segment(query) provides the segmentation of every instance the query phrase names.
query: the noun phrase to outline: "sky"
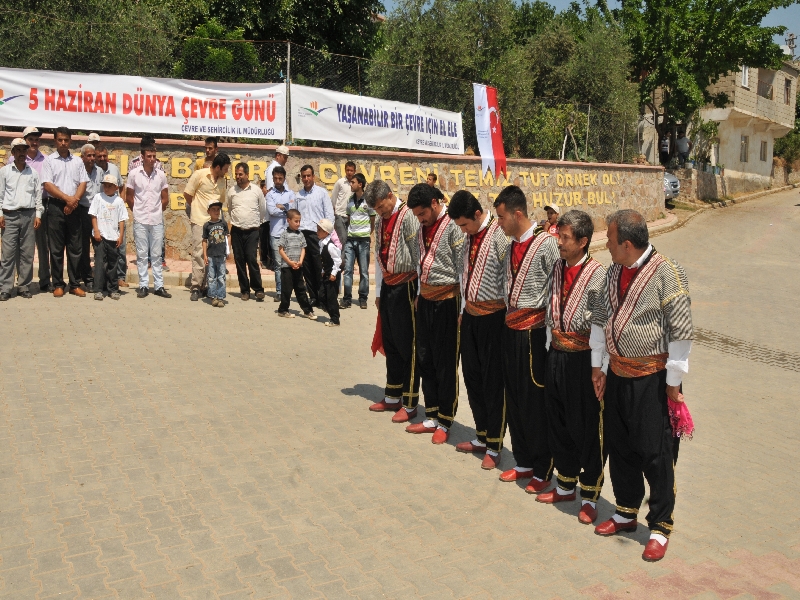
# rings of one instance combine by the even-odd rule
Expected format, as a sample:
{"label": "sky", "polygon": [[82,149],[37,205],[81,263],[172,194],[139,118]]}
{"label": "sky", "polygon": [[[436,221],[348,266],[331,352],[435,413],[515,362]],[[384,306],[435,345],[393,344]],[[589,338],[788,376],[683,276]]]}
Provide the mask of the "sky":
{"label": "sky", "polygon": [[[783,25],[787,27],[789,32],[795,33],[798,37],[798,48],[795,52],[796,56],[800,57],[800,4],[794,4],[788,8],[776,9],[765,18],[763,22],[763,26],[770,26]],[[569,6],[571,0],[546,0],[560,11],[563,10]],[[388,12],[391,12],[395,4],[394,0],[383,0]],[[774,40],[777,44],[785,45],[784,38],[776,36]],[[612,8],[619,5],[616,1],[610,0],[608,6]]]}

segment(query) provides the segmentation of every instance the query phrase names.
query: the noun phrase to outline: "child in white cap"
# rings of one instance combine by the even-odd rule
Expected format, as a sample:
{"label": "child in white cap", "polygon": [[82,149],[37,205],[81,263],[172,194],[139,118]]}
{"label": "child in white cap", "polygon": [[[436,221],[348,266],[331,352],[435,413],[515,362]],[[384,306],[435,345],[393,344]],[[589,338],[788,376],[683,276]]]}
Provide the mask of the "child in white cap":
{"label": "child in white cap", "polygon": [[128,217],[128,213],[124,203],[118,192],[118,179],[113,175],[109,173],[102,178],[102,192],[95,194],[90,205],[89,212],[92,223],[92,241],[94,249],[95,262],[94,267],[94,300],[103,300],[103,291],[107,291],[111,299],[118,300],[120,296],[119,291],[119,279],[117,275],[119,248],[123,243],[124,229],[124,224]]}
{"label": "child in white cap", "polygon": [[338,302],[338,294],[341,271],[341,250],[333,243],[331,234],[334,229],[334,225],[330,220],[322,218],[318,223],[317,229],[322,267],[321,281],[319,293],[319,301],[323,309],[328,313],[330,320],[324,324],[331,327],[340,326],[340,314]]}

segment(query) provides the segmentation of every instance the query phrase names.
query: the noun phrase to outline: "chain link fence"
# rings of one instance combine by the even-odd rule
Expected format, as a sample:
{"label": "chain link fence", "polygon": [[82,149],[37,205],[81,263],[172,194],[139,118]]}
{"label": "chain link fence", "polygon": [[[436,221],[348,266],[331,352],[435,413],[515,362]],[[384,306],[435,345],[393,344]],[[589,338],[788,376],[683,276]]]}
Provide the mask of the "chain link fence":
{"label": "chain link fence", "polygon": [[[181,60],[187,37],[172,31],[170,22],[130,18],[127,13],[113,22],[72,22],[58,18],[5,8],[0,10],[0,33],[13,31],[13,35],[0,35],[0,64],[28,69],[76,70],[74,64],[88,72],[169,77],[174,75],[174,66]],[[242,44],[249,45],[257,57],[257,66],[246,73],[251,82],[290,82],[346,93],[432,107],[462,114],[466,151],[476,153],[472,81],[446,76],[421,64],[389,64],[368,59],[325,52],[282,41],[206,40],[213,43],[215,52],[233,57],[241,56]],[[598,162],[631,162],[641,153],[640,116],[605,112],[594,106],[560,98],[504,98],[502,88],[498,88],[506,150],[509,157]],[[308,145],[348,147],[342,144],[296,140]],[[184,75],[191,78],[192,68],[187,68]],[[265,143],[269,140],[245,140]]]}

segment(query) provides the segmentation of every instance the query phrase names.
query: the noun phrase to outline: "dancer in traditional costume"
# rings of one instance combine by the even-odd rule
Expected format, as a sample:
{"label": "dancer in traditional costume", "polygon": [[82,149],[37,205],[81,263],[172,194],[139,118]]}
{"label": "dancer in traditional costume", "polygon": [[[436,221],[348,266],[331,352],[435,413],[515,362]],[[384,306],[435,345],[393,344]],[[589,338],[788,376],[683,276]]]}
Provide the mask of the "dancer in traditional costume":
{"label": "dancer in traditional costume", "polygon": [[547,352],[546,345],[545,317],[549,278],[559,254],[556,238],[536,227],[529,219],[525,194],[518,186],[504,187],[494,203],[500,225],[506,234],[512,237],[511,247],[506,257],[507,311],[502,336],[503,360],[503,374],[508,412],[508,419],[516,467],[500,474],[501,481],[531,480],[525,490],[529,493],[541,493],[550,487],[553,467],[548,441],[547,419],[544,396],[545,366]]}
{"label": "dancer in traditional costume", "polygon": [[611,358],[605,393],[605,439],[608,446],[610,474],[616,502],[616,513],[594,529],[598,535],[611,535],[636,529],[638,512],[645,495],[644,476],[650,488],[649,511],[646,517],[651,536],[642,556],[646,561],[658,561],[665,555],[673,523],[676,490],[674,469],[677,456],[677,446],[670,418],[670,402],[683,404],[682,377],[687,371],[693,333],[688,281],[682,266],[657,252],[650,243],[645,218],[634,210],[625,209],[608,216],[608,247],[614,264],[608,270],[605,295],[608,320],[605,327],[606,345]]}
{"label": "dancer in traditional costume", "polygon": [[381,329],[382,344],[386,359],[387,381],[383,400],[370,406],[370,410],[375,412],[394,411],[393,422],[407,422],[410,414],[415,414],[419,398],[419,372],[417,368],[416,353],[417,328],[414,304],[417,296],[419,253],[418,235],[419,223],[409,208],[396,197],[384,181],[375,180],[366,187],[364,196],[368,205],[378,213],[379,219],[375,227],[376,285],[376,305],[379,311],[378,325]]}
{"label": "dancer in traditional costume", "polygon": [[591,217],[583,211],[571,210],[558,219],[560,259],[554,265],[550,284],[546,320],[549,348],[544,390],[548,421],[549,445],[557,472],[557,488],[537,496],[537,502],[548,503],[575,501],[578,481],[582,500],[579,516],[580,523],[591,524],[597,519],[596,505],[603,484],[605,459],[602,431],[604,373],[605,339],[603,328],[606,322],[604,295],[606,270],[599,262],[589,256],[588,249],[594,229]]}
{"label": "dancer in traditional costume", "polygon": [[461,190],[454,194],[448,206],[448,215],[467,236],[463,251],[462,304],[460,346],[463,377],[476,428],[476,439],[456,445],[456,451],[468,453],[485,453],[481,468],[488,470],[496,468],[499,462],[506,428],[506,408],[502,369],[502,332],[506,314],[505,258],[509,247],[509,240],[495,219],[469,191]]}
{"label": "dancer in traditional costume", "polygon": [[[410,424],[406,429],[410,434],[433,433],[432,442],[439,445],[446,442],[457,410],[458,402],[459,321],[461,303],[461,276],[463,269],[463,247],[465,236],[448,215],[442,203],[443,195],[440,189],[421,183],[414,186],[409,192],[407,204],[421,224],[418,236],[420,264],[420,292],[417,302],[417,360],[425,403],[425,420],[421,423]],[[413,418],[417,411],[410,411],[407,416]]]}

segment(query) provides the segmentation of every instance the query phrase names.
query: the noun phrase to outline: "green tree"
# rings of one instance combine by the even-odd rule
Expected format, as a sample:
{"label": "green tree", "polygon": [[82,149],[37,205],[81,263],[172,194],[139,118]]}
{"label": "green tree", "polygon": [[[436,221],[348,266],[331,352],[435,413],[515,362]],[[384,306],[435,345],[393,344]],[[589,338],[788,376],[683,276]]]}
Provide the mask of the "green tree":
{"label": "green tree", "polygon": [[784,137],[776,139],[774,143],[774,155],[783,159],[786,163],[787,168],[791,170],[796,162],[800,159],[800,89],[796,97],[796,113],[795,128]]}
{"label": "green tree", "polygon": [[25,0],[13,6],[16,10],[29,12],[0,12],[0,64],[9,67],[109,74],[163,76],[170,73],[173,46],[177,31],[172,11],[168,7],[155,1],[145,0],[135,4],[119,0],[54,0],[47,2]]}
{"label": "green tree", "polygon": [[[792,5],[797,0],[621,0],[621,8],[611,12],[622,24],[632,52],[632,75],[638,86],[640,102],[649,107],[656,117],[655,124],[660,137],[671,131],[675,123],[688,123],[696,110],[708,104],[721,107],[727,104],[729,98],[723,92],[711,93],[708,87],[727,74],[740,71],[741,65],[777,69],[784,58],[782,50],[773,41],[773,36],[783,34],[786,27],[762,27],[761,22],[773,9]],[[599,0],[600,5],[609,14],[604,0]]]}
{"label": "green tree", "polygon": [[263,81],[264,69],[252,44],[244,41],[244,32],[241,28],[227,31],[217,20],[213,19],[196,27],[193,36],[185,39],[182,46],[180,59],[175,65],[173,72],[174,77],[206,81],[247,82],[256,82]]}

